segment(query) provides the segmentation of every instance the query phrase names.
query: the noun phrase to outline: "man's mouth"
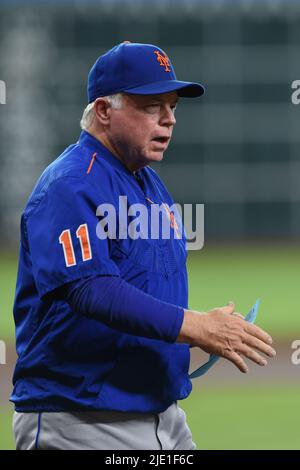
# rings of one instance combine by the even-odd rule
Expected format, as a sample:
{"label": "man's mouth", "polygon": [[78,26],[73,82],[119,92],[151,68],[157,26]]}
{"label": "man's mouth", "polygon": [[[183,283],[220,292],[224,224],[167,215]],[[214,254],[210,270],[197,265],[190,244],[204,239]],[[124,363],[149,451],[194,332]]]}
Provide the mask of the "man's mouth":
{"label": "man's mouth", "polygon": [[162,136],[159,136],[161,137],[156,137],[152,139],[153,141],[163,144],[167,144],[169,142],[170,138],[165,136],[166,137]]}

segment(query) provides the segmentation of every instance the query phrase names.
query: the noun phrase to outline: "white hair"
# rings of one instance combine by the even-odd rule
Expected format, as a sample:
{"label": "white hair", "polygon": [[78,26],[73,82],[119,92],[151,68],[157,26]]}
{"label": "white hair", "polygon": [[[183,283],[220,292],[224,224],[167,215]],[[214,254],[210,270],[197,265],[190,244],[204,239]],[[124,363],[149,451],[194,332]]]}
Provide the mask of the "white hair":
{"label": "white hair", "polygon": [[[80,126],[82,130],[87,130],[92,126],[95,116],[94,103],[96,102],[92,102],[87,105],[83,112],[82,117],[80,121]],[[122,105],[122,93],[118,93],[113,95],[107,96],[105,97],[110,104],[112,108],[116,109],[120,109]]]}

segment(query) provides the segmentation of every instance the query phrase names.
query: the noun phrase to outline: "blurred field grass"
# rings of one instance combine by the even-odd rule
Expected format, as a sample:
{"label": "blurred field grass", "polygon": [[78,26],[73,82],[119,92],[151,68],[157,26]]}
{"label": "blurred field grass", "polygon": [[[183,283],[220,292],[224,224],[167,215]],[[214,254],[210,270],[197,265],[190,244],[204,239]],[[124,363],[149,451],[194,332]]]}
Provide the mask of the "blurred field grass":
{"label": "blurred field grass", "polygon": [[264,384],[254,384],[250,387],[242,387],[230,388],[221,386],[217,389],[196,390],[185,400],[180,402],[180,406],[185,410],[188,422],[198,449],[238,450],[243,449],[255,450],[260,449],[300,449],[299,430],[299,399],[300,387],[279,384],[271,386]]}
{"label": "blurred field grass", "polygon": [[[207,310],[217,306],[225,305],[229,300],[235,301],[237,311],[246,314],[256,299],[261,298],[261,305],[258,320],[258,324],[262,327],[269,330],[272,335],[282,337],[300,329],[300,316],[298,310],[298,300],[300,265],[300,246],[270,245],[249,245],[233,247],[206,246],[203,250],[196,252],[189,252],[188,262],[190,295],[189,300],[189,306],[194,309]],[[15,254],[0,254],[0,339],[13,339],[13,328],[12,308],[17,268],[17,258]]]}
{"label": "blurred field grass", "polygon": [[[246,387],[210,389],[206,388],[203,390],[195,389],[187,399],[178,403],[186,412],[188,423],[198,450],[231,449],[235,450],[244,449],[300,449],[298,412],[299,406],[299,388],[293,387],[287,387],[279,384],[276,386],[256,385],[250,388]],[[14,449],[14,443],[11,430],[12,410],[8,408],[0,413],[0,450]]]}
{"label": "blurred field grass", "polygon": [[17,271],[17,265],[18,261],[16,253],[0,253],[0,339],[7,340],[13,340],[14,336],[13,313],[13,303]]}
{"label": "blurred field grass", "polygon": [[11,406],[6,406],[8,407],[1,407],[0,410],[0,450],[11,450],[15,449],[14,438],[13,440],[12,422],[12,418],[13,410]]}

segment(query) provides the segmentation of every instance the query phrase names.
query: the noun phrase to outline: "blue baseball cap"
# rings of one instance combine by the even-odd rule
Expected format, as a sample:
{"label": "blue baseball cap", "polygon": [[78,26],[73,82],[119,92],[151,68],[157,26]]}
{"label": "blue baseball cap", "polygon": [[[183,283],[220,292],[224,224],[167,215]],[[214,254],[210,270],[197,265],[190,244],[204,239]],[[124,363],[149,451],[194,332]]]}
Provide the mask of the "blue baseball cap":
{"label": "blue baseball cap", "polygon": [[127,40],[111,49],[103,55],[99,57],[91,69],[88,76],[88,102],[91,103],[97,98],[123,92],[131,94],[140,94],[144,95],[165,93],[175,91],[177,91],[179,96],[186,97],[197,97],[202,95],[205,91],[204,86],[198,83],[182,81],[177,80],[174,69],[169,58],[163,50],[156,46],[151,44],[132,43]]}

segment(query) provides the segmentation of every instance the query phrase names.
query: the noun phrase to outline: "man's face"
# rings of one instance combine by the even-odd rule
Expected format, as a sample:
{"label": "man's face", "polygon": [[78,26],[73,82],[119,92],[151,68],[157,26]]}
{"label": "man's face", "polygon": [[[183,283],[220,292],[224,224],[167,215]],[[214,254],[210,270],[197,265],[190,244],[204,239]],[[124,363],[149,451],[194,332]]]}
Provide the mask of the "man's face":
{"label": "man's face", "polygon": [[121,109],[111,109],[111,117],[109,129],[109,138],[119,156],[127,167],[131,170],[136,170],[152,162],[161,161],[171,139],[173,128],[176,122],[174,114],[178,97],[177,92],[172,92],[156,95],[134,95],[124,94]]}

